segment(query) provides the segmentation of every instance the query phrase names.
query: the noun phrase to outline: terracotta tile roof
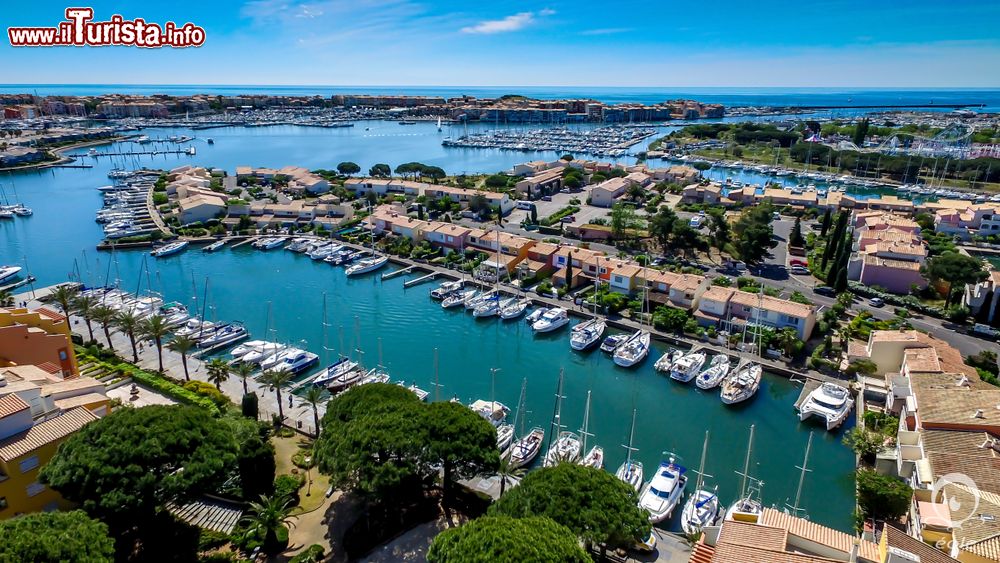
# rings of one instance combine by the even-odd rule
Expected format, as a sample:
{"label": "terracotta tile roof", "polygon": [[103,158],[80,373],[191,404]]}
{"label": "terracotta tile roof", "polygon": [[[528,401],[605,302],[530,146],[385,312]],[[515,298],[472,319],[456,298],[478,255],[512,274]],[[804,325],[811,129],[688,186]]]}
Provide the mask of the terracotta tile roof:
{"label": "terracotta tile roof", "polygon": [[709,300],[717,302],[728,302],[729,300],[737,290],[729,287],[715,286],[711,286],[702,294],[701,298],[702,302]]}
{"label": "terracotta tile roof", "polygon": [[676,289],[679,291],[691,291],[695,290],[707,279],[703,276],[692,274],[683,274],[671,285],[671,289]]}
{"label": "terracotta tile roof", "polygon": [[814,313],[815,307],[813,306],[786,300],[766,295],[761,296],[759,293],[751,293],[743,291],[736,291],[733,295],[731,302],[740,304],[751,309],[759,306],[764,310],[780,313],[800,318],[805,318]]}
{"label": "terracotta tile roof", "polygon": [[[815,543],[846,553],[850,553],[856,540],[855,536],[811,522],[803,518],[798,518],[772,508],[765,508],[759,520],[760,525],[771,526],[787,530],[789,535],[803,538]],[[860,541],[859,548],[859,556],[871,560],[878,560],[878,549],[874,543],[867,541]]]}
{"label": "terracotta tile roof", "polygon": [[0,459],[9,462],[45,445],[61,439],[77,431],[88,423],[98,418],[86,409],[81,407],[72,410],[60,416],[37,424],[30,429],[20,433],[0,442]]}
{"label": "terracotta tile roof", "polygon": [[703,538],[696,544],[688,563],[712,563],[715,552],[715,548],[704,543]]}
{"label": "terracotta tile roof", "polygon": [[904,363],[910,372],[918,372],[939,373],[942,371],[936,350],[932,348],[911,348],[904,351],[903,357]]}
{"label": "terracotta tile roof", "polygon": [[65,411],[71,410],[74,408],[109,401],[108,397],[101,393],[93,392],[54,401],[54,405],[59,409]]}
{"label": "terracotta tile roof", "polygon": [[726,544],[754,547],[771,550],[784,551],[787,541],[787,530],[779,528],[732,520],[728,520],[723,523],[717,547]]}
{"label": "terracotta tile roof", "polygon": [[46,317],[52,320],[60,321],[65,319],[65,316],[60,313],[56,311],[43,306],[35,310],[40,316]]}
{"label": "terracotta tile roof", "polygon": [[750,546],[723,544],[718,544],[711,563],[831,563],[838,562],[838,560],[803,554],[757,548]]}
{"label": "terracotta tile roof", "polygon": [[884,258],[883,258],[870,254],[864,254],[863,261],[864,265],[883,267],[900,270],[920,272],[921,266],[918,262],[914,262]]}
{"label": "terracotta tile roof", "polygon": [[627,278],[633,278],[642,272],[642,267],[636,264],[626,263],[622,263],[621,265],[615,266],[612,271],[612,275],[619,276],[623,276]]}
{"label": "terracotta tile roof", "polygon": [[919,557],[920,563],[958,563],[958,561],[935,548],[915,538],[896,528],[886,525],[883,530],[883,534],[887,535],[886,541],[888,545],[910,553]]}
{"label": "terracotta tile roof", "polygon": [[535,253],[539,255],[548,256],[559,250],[559,246],[555,244],[546,242],[537,242],[531,247],[530,252]]}
{"label": "terracotta tile roof", "polygon": [[680,279],[680,274],[668,271],[662,271],[650,268],[645,270],[643,275],[648,282],[654,284],[662,284],[666,285],[668,289]]}
{"label": "terracotta tile roof", "polygon": [[0,419],[22,411],[30,409],[30,405],[27,403],[16,394],[11,394],[0,397]]}

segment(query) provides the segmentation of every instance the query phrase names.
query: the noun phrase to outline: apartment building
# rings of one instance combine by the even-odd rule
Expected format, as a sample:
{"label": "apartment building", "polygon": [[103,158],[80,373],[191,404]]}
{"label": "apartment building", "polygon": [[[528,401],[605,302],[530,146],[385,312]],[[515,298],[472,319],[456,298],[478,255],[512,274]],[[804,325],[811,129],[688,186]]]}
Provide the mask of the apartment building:
{"label": "apartment building", "polygon": [[38,365],[69,378],[78,376],[79,372],[71,338],[71,330],[66,317],[47,307],[42,307],[32,310],[21,308],[0,308],[0,366]]}
{"label": "apartment building", "polygon": [[780,330],[786,328],[793,328],[801,340],[809,340],[816,323],[816,310],[814,306],[795,302],[756,293],[751,293],[732,288],[713,286],[700,294],[695,316],[699,323],[706,326],[717,326],[729,330],[740,330],[747,325],[758,325]]}

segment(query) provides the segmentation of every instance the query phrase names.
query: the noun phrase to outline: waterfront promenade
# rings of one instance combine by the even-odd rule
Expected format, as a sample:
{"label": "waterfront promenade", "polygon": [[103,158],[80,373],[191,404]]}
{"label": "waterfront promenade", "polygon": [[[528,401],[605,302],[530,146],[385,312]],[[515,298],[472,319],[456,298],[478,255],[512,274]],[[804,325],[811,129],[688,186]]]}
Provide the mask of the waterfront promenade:
{"label": "waterfront promenade", "polygon": [[[283,389],[282,398],[286,425],[310,435],[315,435],[315,427],[312,406],[301,398]],[[251,377],[247,382],[249,391],[256,394],[259,399],[259,420],[270,420],[272,414],[278,414],[277,398],[274,392]],[[180,355],[164,346],[163,353],[164,370],[170,377],[184,382],[184,371]],[[153,373],[158,370],[158,357],[155,345],[145,340],[139,350],[139,366]],[[233,374],[228,380],[222,383],[221,390],[235,405],[240,405],[243,394],[242,380]],[[127,335],[117,331],[112,331],[111,345],[120,357],[128,361],[132,360],[132,350]],[[208,382],[207,362],[189,354],[187,361],[189,374],[192,380]],[[89,336],[85,321],[81,318],[71,314],[72,331],[87,340]],[[14,295],[17,304],[25,300],[30,308],[44,305],[40,301],[32,299],[31,292]],[[97,323],[93,323],[95,340],[103,344],[108,344],[103,332]],[[48,295],[47,287],[35,291],[35,296]],[[325,404],[319,404],[320,420],[325,412]],[[58,309],[55,304],[46,305]]]}

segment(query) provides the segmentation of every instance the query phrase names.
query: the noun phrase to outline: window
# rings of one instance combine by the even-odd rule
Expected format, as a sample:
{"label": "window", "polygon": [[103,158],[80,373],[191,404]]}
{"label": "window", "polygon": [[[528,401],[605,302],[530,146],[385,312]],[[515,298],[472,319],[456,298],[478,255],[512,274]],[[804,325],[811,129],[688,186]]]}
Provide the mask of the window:
{"label": "window", "polygon": [[45,490],[45,486],[37,482],[34,482],[26,487],[26,492],[29,497],[33,497],[41,493]]}
{"label": "window", "polygon": [[0,497],[0,510],[4,510],[8,507],[8,503],[6,497]]}
{"label": "window", "polygon": [[66,361],[68,357],[67,354],[66,350],[60,350],[59,353],[59,357],[61,361]]}
{"label": "window", "polygon": [[25,459],[20,462],[19,466],[21,473],[25,473],[38,467],[39,461],[37,455]]}

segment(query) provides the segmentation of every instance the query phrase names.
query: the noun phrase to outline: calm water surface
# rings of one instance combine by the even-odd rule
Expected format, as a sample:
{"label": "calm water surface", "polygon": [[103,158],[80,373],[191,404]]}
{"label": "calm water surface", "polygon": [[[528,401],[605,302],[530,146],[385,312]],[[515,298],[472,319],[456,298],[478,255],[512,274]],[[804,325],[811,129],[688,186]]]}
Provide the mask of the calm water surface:
{"label": "calm water surface", "polygon": [[[793,407],[799,388],[780,377],[766,376],[760,392],[749,404],[727,409],[717,396],[655,374],[652,365],[663,349],[656,349],[638,369],[622,370],[601,353],[577,354],[568,346],[568,330],[537,338],[522,321],[476,320],[464,312],[443,310],[427,296],[432,283],[403,290],[402,277],[382,282],[377,275],[347,279],[341,269],[284,251],[261,252],[243,248],[206,255],[196,249],[155,261],[144,251],[99,253],[93,249],[102,234],[93,218],[102,201],[96,186],[108,184],[109,159],[84,159],[93,169],[57,169],[0,176],[7,197],[16,195],[36,212],[32,217],[0,222],[0,263],[26,263],[40,286],[60,282],[77,268],[88,283],[118,278],[127,290],[151,287],[169,299],[188,302],[209,281],[209,317],[244,320],[255,337],[264,337],[268,308],[273,311],[271,338],[304,345],[321,355],[360,348],[368,365],[382,361],[394,378],[412,381],[433,393],[433,349],[439,348],[440,397],[491,398],[490,367],[500,368],[495,381],[495,398],[515,408],[523,379],[527,379],[527,424],[549,427],[559,370],[566,374],[563,420],[572,429],[580,428],[587,390],[593,391],[590,426],[595,442],[605,447],[608,471],[614,471],[624,458],[632,409],[639,411],[635,444],[649,476],[665,451],[677,452],[688,466],[697,469],[704,430],[712,431],[707,468],[726,503],[737,495],[749,424],[757,424],[753,474],[764,480],[763,501],[780,507],[794,496],[800,464],[810,430],[816,431],[802,504],[814,521],[847,530],[851,523],[853,454],[840,443],[843,431],[828,433],[815,426],[798,423]],[[185,163],[222,167],[232,172],[236,165],[331,167],[350,159],[365,168],[377,162],[399,163],[411,160],[440,165],[449,172],[493,172],[533,158],[555,158],[553,153],[520,153],[443,148],[433,124],[405,125],[377,122],[348,129],[314,129],[294,127],[232,128],[193,132],[178,129],[144,131],[152,137],[189,133],[200,138],[197,157],[139,157],[117,165],[171,167]],[[329,328],[324,342],[322,294],[327,293]],[[141,268],[145,258],[152,272],[147,276]],[[215,145],[204,144],[204,137],[214,137]]]}

